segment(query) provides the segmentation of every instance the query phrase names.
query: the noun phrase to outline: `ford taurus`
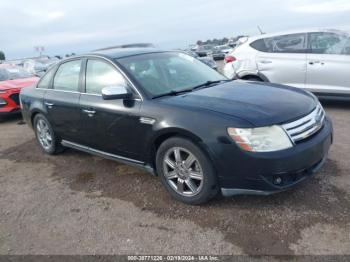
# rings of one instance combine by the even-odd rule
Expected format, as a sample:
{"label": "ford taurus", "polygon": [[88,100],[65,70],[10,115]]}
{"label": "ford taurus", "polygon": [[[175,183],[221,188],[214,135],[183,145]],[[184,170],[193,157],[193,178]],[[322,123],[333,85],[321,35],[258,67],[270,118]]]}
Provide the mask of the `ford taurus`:
{"label": "ford taurus", "polygon": [[35,87],[23,89],[20,96],[23,118],[33,127],[39,145],[45,153],[55,154],[68,147],[140,167],[160,177],[163,184],[172,197],[188,204],[201,204],[220,194],[227,196],[242,194],[253,194],[266,195],[286,190],[307,179],[320,169],[325,160],[332,141],[332,124],[315,96],[308,92],[295,88],[265,83],[232,81],[191,56],[180,52],[158,50],[151,48],[119,48],[92,53],[63,60],[48,71]]}

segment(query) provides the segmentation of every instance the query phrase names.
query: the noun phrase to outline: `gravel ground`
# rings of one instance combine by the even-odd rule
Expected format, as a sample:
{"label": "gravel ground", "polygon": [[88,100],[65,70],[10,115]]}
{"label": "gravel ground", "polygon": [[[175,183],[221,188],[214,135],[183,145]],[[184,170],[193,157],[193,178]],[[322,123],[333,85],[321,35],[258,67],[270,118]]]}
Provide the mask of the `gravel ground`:
{"label": "gravel ground", "polygon": [[326,111],[333,120],[335,132],[335,140],[324,169],[314,177],[296,188],[286,192],[266,197],[250,196],[241,196],[212,201],[204,206],[189,206],[173,201],[165,191],[157,178],[128,166],[73,150],[67,150],[62,154],[55,156],[44,155],[36,143],[32,130],[26,125],[19,125],[20,118],[13,118],[0,122],[0,254],[253,254],[287,255],[298,254],[350,254],[350,166],[349,162],[350,150],[350,103],[324,103]]}

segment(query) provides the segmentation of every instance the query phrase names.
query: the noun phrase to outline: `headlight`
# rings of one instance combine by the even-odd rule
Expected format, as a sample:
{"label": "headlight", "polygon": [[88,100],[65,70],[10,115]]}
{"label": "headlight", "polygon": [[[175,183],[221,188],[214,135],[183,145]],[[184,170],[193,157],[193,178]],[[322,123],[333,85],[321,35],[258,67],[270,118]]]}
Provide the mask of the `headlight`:
{"label": "headlight", "polygon": [[228,133],[233,140],[244,150],[254,152],[268,152],[281,150],[289,148],[293,146],[289,138],[285,132],[280,126],[274,125],[274,126],[255,128],[228,128]]}

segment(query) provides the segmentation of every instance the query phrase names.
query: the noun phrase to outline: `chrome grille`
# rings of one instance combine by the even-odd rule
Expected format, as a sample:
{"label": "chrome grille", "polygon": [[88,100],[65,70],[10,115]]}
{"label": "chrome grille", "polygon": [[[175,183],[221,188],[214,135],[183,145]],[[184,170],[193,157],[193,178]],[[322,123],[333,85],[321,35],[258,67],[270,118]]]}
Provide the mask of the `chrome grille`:
{"label": "chrome grille", "polygon": [[325,115],[324,111],[321,105],[319,103],[316,108],[309,114],[308,115],[297,120],[289,123],[283,124],[282,126],[289,136],[291,140],[295,143],[305,139],[311,136],[317,132],[323,127]]}

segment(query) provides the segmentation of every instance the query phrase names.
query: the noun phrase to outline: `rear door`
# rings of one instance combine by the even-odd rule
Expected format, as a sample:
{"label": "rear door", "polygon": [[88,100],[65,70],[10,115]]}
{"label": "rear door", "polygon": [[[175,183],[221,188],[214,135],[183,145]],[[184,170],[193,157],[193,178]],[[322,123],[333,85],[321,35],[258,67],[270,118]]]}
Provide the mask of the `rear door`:
{"label": "rear door", "polygon": [[258,49],[259,51],[256,58],[258,71],[267,78],[270,82],[290,85],[296,87],[303,88],[305,87],[306,73],[306,61],[307,39],[307,35],[302,33],[303,34],[293,34],[277,36],[258,40],[252,43],[252,47]]}
{"label": "rear door", "polygon": [[344,34],[328,32],[309,33],[310,52],[307,56],[307,71],[306,88],[313,92],[327,95],[328,94],[337,94],[337,93],[350,95],[350,39],[348,35]]}
{"label": "rear door", "polygon": [[47,116],[55,131],[62,139],[78,143],[80,142],[79,127],[80,116],[79,103],[81,80],[82,59],[76,59],[65,62],[59,66],[54,76],[52,84],[52,88],[47,90],[44,96],[44,105],[48,112]]}
{"label": "rear door", "polygon": [[[140,144],[143,138],[143,131],[140,121],[140,111],[141,99],[134,92],[134,98],[129,100],[118,99],[112,100],[103,100],[101,93],[102,88],[120,84],[127,85],[127,81],[117,68],[109,62],[101,59],[88,59],[86,64],[85,85],[85,93],[82,93],[80,100],[80,112],[84,131],[81,136],[84,140],[83,144],[97,150],[116,155],[139,160],[140,156],[139,152]],[[133,92],[133,90],[130,86],[130,91]]]}

